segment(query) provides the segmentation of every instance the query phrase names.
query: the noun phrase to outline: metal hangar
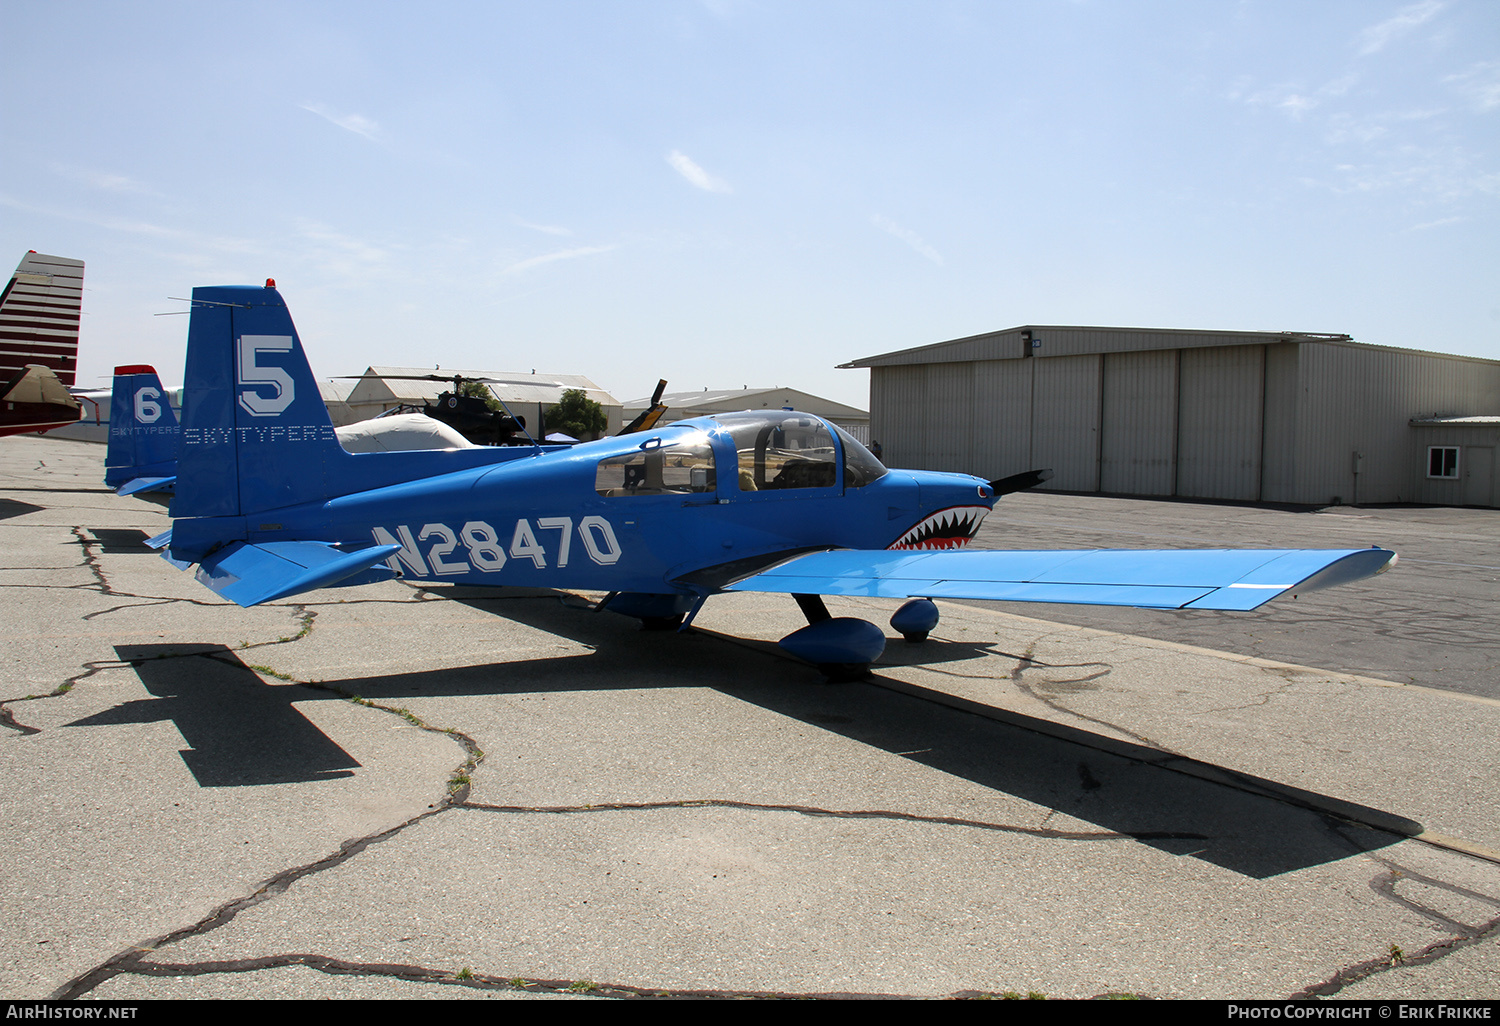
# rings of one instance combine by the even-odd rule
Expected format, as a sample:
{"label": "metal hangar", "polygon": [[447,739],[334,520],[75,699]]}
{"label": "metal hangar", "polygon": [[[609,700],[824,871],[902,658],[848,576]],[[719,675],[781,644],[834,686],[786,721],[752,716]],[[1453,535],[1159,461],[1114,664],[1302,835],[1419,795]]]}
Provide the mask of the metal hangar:
{"label": "metal hangar", "polygon": [[1311,504],[1406,502],[1488,506],[1500,504],[1495,478],[1500,426],[1500,361],[1362,344],[1340,334],[1028,325],[860,359],[841,366],[870,369],[871,439],[880,441],[889,466],[962,471],[993,477],[1051,466],[1056,474],[1044,490]]}

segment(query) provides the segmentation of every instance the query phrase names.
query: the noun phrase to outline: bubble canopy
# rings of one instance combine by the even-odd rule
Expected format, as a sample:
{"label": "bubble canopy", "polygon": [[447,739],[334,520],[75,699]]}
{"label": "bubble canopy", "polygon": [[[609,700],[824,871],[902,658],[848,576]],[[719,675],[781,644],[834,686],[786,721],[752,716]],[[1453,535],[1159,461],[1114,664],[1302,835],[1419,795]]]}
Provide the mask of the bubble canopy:
{"label": "bubble canopy", "polygon": [[596,492],[607,497],[723,492],[729,495],[791,489],[861,488],[888,472],[881,462],[850,434],[812,414],[779,410],[727,414],[681,422],[644,440],[635,452],[602,458],[596,471]]}

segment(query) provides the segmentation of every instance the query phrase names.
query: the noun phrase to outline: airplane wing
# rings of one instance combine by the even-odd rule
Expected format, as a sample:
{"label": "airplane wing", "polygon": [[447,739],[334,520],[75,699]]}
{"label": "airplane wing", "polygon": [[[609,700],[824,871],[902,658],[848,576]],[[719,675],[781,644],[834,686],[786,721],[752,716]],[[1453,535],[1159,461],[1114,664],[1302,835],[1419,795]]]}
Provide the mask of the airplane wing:
{"label": "airplane wing", "polygon": [[948,551],[925,553],[888,551],[830,550],[804,554],[726,586],[726,590],[784,593],[906,598],[911,597],[1133,606],[1170,609],[1254,610],[1277,596],[1345,584],[1381,573],[1395,563],[1396,554],[1382,548],[1354,550],[1132,550]]}

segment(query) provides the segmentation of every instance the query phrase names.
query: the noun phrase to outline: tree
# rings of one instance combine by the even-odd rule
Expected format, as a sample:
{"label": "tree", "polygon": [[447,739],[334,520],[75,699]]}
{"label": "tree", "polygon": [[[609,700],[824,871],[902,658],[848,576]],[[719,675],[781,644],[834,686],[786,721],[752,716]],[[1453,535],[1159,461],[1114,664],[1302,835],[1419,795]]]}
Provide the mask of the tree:
{"label": "tree", "polygon": [[550,408],[545,415],[546,431],[562,431],[582,441],[600,436],[607,426],[607,416],[599,403],[589,399],[585,391],[578,389],[569,389],[563,393],[560,403]]}
{"label": "tree", "polygon": [[503,410],[503,406],[487,385],[481,382],[472,380],[464,380],[461,384],[458,395],[481,399],[492,412],[498,412]]}

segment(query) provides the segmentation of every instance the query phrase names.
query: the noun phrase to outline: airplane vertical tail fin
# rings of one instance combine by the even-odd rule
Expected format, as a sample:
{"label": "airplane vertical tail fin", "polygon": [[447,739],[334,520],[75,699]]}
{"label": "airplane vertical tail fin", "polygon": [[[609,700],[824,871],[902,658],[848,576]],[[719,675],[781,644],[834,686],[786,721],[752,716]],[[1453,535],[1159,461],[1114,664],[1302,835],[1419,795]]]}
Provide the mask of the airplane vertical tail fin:
{"label": "airplane vertical tail fin", "polygon": [[341,448],[287,307],[270,281],[264,288],[241,286],[200,287],[193,290],[184,385],[184,401],[178,489],[173,512],[177,518],[240,517],[340,494],[329,473],[349,456]]}
{"label": "airplane vertical tail fin", "polygon": [[265,287],[241,286],[196,287],[193,292],[184,380],[183,412],[171,552],[176,561],[201,564],[208,554],[243,543],[335,542],[337,531],[319,507],[333,498],[435,475],[502,462],[511,457],[493,448],[358,453],[343,450],[287,307],[270,280]]}
{"label": "airplane vertical tail fin", "polygon": [[75,385],[83,271],[84,261],[39,254],[31,250],[22,260],[0,296],[0,381],[8,379],[30,365],[48,367],[65,387]]}
{"label": "airplane vertical tail fin", "polygon": [[67,389],[76,381],[78,332],[81,306],[82,261],[41,255],[31,251],[24,258],[0,294],[0,436],[43,431],[77,421],[80,405]]}
{"label": "airplane vertical tail fin", "polygon": [[154,368],[148,365],[116,366],[110,413],[105,484],[125,496],[141,492],[174,490],[180,434],[180,425]]}

